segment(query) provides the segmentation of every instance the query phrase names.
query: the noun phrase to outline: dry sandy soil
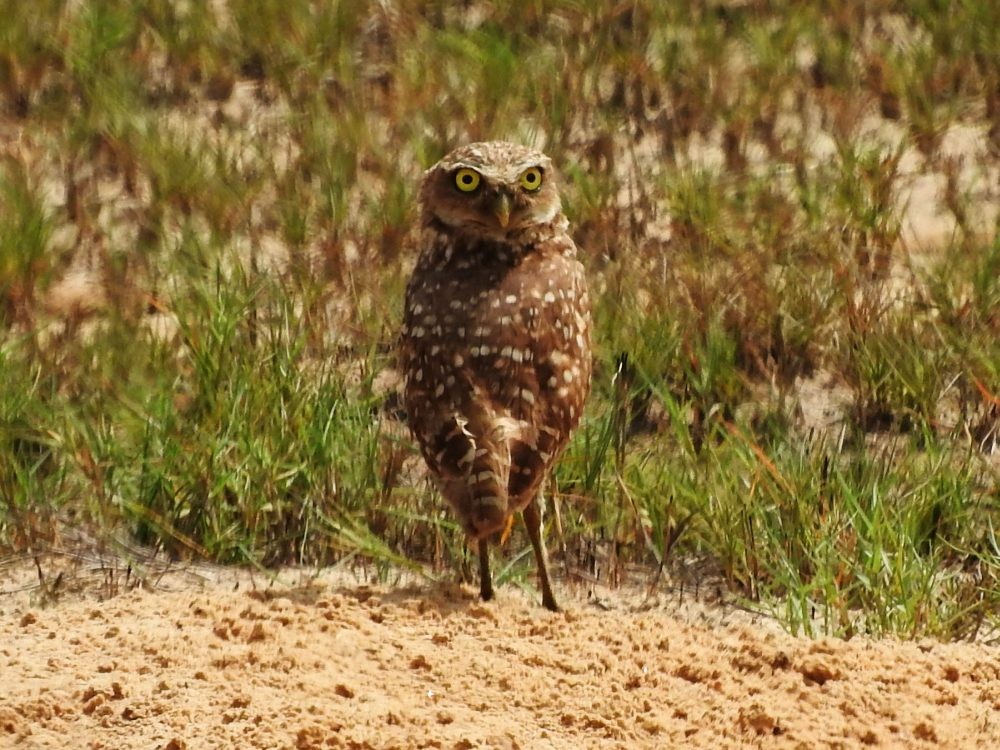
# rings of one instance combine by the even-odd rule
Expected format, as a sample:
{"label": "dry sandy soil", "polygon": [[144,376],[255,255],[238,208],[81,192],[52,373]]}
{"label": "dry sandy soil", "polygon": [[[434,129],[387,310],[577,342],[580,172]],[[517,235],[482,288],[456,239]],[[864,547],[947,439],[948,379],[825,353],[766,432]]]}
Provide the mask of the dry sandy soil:
{"label": "dry sandy soil", "polygon": [[[697,604],[632,606],[625,597],[604,599],[600,608],[580,592],[560,590],[567,611],[551,614],[511,587],[500,588],[498,602],[482,604],[470,588],[421,582],[388,586],[367,585],[342,572],[307,578],[291,573],[271,582],[232,571],[174,574],[128,591],[117,576],[117,594],[103,599],[83,585],[43,605],[38,590],[26,585],[32,569],[20,564],[0,572],[0,748],[467,748],[602,747],[723,748],[918,747],[987,748],[1000,746],[1000,650],[989,645],[923,642],[811,640],[789,636],[765,619]],[[108,594],[108,573],[99,589]]]}

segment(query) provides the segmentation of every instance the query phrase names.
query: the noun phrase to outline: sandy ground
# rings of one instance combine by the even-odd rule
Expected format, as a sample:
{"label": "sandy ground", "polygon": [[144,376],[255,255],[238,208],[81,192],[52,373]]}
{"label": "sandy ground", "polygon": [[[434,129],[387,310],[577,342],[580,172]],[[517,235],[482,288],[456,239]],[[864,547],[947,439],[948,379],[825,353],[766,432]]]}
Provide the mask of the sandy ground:
{"label": "sandy ground", "polygon": [[430,583],[370,586],[343,575],[271,583],[233,574],[159,579],[157,587],[125,589],[101,602],[93,591],[78,591],[41,606],[38,591],[23,586],[28,568],[0,573],[0,747],[31,748],[476,748],[594,747],[735,748],[899,747],[987,748],[1000,746],[1000,649],[986,645],[925,642],[811,640],[787,636],[766,620],[693,608],[596,604],[559,588],[567,611],[552,615],[510,586],[500,589],[498,601],[483,605],[470,588]]}

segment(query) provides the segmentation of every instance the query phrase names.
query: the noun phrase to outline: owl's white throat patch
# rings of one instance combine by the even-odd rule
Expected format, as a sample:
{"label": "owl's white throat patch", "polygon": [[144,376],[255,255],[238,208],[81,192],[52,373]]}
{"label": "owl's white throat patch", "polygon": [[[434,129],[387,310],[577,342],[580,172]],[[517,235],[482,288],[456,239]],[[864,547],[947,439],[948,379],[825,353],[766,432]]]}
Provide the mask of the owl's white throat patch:
{"label": "owl's white throat patch", "polygon": [[553,202],[545,206],[539,206],[533,209],[529,216],[530,221],[526,223],[536,224],[544,224],[553,221],[556,217],[560,210],[559,203]]}

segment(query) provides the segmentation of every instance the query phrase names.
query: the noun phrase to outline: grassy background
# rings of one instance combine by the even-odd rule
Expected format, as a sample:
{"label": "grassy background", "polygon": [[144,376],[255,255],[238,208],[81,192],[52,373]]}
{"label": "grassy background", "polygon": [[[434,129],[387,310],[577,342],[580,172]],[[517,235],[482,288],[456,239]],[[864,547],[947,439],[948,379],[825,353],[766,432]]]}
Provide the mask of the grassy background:
{"label": "grassy background", "polygon": [[[417,563],[468,573],[472,562],[456,525],[426,483],[397,411],[391,352],[413,245],[409,233],[420,172],[455,145],[474,139],[511,138],[541,146],[563,167],[566,208],[595,289],[598,368],[586,419],[557,471],[553,493],[560,523],[550,543],[572,576],[613,582],[630,566],[666,567],[677,580],[710,572],[796,631],[966,638],[996,631],[999,601],[1000,253],[996,212],[1000,169],[1000,6],[990,0],[890,2],[471,2],[238,2],[1,0],[0,38],[0,551],[17,556],[130,538],[174,556],[258,564],[324,564],[357,556],[384,569]],[[531,581],[527,543],[515,535],[500,581]],[[932,242],[914,228],[930,217],[938,228]]]}

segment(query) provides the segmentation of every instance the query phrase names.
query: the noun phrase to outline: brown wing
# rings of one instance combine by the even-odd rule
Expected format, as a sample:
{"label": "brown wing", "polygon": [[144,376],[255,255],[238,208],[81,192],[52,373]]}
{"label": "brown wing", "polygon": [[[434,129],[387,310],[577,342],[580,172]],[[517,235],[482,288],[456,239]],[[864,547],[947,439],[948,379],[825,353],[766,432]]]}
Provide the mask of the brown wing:
{"label": "brown wing", "polygon": [[410,426],[421,447],[421,451],[442,492],[454,509],[468,532],[478,534],[501,527],[508,513],[507,486],[510,459],[503,429],[503,414],[498,412],[490,393],[491,383],[477,374],[478,363],[471,347],[475,346],[477,355],[494,327],[488,324],[483,311],[490,309],[488,295],[495,288],[502,270],[497,264],[460,268],[451,263],[419,265],[408,288],[399,361],[405,376],[404,399]]}
{"label": "brown wing", "polygon": [[573,249],[569,237],[555,239],[539,248],[526,259],[521,270],[520,313],[525,325],[526,351],[530,353],[530,367],[518,374],[518,388],[531,390],[531,412],[520,412],[531,428],[521,439],[511,440],[511,464],[509,490],[512,506],[519,507],[528,502],[544,480],[550,466],[565,446],[572,431],[579,422],[589,390],[591,371],[589,302],[582,265],[566,252]]}
{"label": "brown wing", "polygon": [[423,269],[408,287],[401,363],[406,374],[405,399],[410,422],[429,467],[443,481],[442,490],[462,516],[477,497],[509,496],[514,511],[528,502],[578,422],[589,387],[590,373],[589,309],[582,267],[571,255],[575,248],[565,235],[534,246],[517,261],[499,259],[457,268],[451,263]]}

